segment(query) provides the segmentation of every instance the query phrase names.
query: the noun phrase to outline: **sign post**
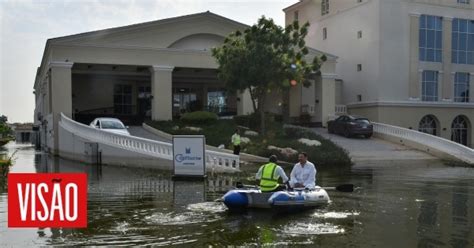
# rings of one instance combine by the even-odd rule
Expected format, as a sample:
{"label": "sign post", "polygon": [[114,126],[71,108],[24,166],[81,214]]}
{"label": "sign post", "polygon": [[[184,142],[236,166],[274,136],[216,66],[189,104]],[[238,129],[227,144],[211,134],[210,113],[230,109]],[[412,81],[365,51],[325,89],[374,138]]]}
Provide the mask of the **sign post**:
{"label": "sign post", "polygon": [[193,177],[202,178],[206,176],[205,148],[205,135],[174,135],[173,138],[173,158],[174,178],[186,178]]}

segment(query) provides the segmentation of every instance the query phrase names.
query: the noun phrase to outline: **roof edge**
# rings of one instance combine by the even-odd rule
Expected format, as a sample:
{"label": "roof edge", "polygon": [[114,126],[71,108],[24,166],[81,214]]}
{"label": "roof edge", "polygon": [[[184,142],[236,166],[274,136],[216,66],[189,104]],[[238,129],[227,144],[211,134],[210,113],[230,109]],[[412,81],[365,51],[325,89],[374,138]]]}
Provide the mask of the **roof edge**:
{"label": "roof edge", "polygon": [[299,0],[299,2],[297,2],[283,9],[282,11],[286,12],[287,11],[296,7],[300,5],[309,2],[306,0]]}
{"label": "roof edge", "polygon": [[89,35],[93,35],[101,33],[104,34],[109,34],[124,31],[126,30],[140,28],[150,26],[157,24],[170,22],[203,16],[208,16],[213,18],[217,18],[234,24],[243,28],[249,27],[249,25],[242,23],[220,15],[214,13],[209,11],[201,12],[191,14],[178,16],[162,19],[145,22],[137,23],[128,25],[102,29],[80,33],[69,35],[50,38],[47,40],[53,43],[57,42],[66,41],[70,39],[74,39],[84,37]]}
{"label": "roof edge", "polygon": [[325,52],[311,47],[307,46],[308,49],[311,53],[311,51],[317,53],[321,53],[325,55],[330,58],[334,59],[338,59],[338,56],[334,55],[330,53]]}

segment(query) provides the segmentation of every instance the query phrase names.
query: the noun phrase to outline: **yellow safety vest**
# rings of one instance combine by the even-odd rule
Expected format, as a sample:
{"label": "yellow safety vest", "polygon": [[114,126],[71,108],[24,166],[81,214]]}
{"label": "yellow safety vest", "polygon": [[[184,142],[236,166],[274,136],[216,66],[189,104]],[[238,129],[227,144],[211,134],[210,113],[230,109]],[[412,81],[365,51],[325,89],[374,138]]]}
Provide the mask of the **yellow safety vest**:
{"label": "yellow safety vest", "polygon": [[277,176],[275,176],[275,171],[277,167],[278,166],[274,163],[268,163],[264,165],[261,165],[263,166],[262,173],[260,181],[260,187],[261,191],[266,192],[275,190],[279,185]]}
{"label": "yellow safety vest", "polygon": [[232,138],[233,145],[238,146],[236,145],[240,145],[241,141],[241,138],[239,134],[234,134]]}

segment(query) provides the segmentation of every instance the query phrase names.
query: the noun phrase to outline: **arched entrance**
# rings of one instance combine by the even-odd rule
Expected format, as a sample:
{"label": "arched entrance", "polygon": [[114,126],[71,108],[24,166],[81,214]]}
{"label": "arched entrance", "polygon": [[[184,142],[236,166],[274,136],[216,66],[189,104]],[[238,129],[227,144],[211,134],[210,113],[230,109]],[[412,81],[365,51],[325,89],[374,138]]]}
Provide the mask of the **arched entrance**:
{"label": "arched entrance", "polygon": [[433,135],[435,135],[435,136],[439,133],[438,130],[438,126],[439,128],[438,122],[435,116],[431,115],[426,115],[420,120],[419,125],[418,131]]}
{"label": "arched entrance", "polygon": [[453,121],[451,127],[451,140],[458,143],[468,146],[470,144],[469,140],[469,136],[470,128],[469,121],[465,116],[459,115]]}

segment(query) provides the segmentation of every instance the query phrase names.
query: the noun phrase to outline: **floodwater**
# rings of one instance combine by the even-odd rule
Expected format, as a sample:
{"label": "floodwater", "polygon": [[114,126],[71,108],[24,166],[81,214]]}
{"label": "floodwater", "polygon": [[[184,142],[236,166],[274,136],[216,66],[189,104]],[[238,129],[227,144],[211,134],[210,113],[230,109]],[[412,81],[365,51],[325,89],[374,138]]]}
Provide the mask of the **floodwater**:
{"label": "floodwater", "polygon": [[224,246],[247,247],[275,246],[280,247],[447,247],[474,247],[474,168],[449,167],[435,161],[399,162],[375,162],[356,164],[352,168],[338,169],[318,168],[318,184],[324,186],[352,183],[359,187],[354,193],[329,192],[332,201],[327,207],[291,215],[275,215],[269,212],[255,211],[237,214],[228,213],[223,205],[213,200],[221,196],[237,181],[248,182],[257,167],[251,166],[238,175],[212,175],[204,182],[192,182],[172,181],[169,172],[108,166],[97,167],[50,157],[27,146],[11,143],[2,151],[10,153],[18,149],[17,158],[11,172],[88,172],[88,229],[82,229],[7,229],[7,192],[0,190],[0,246],[15,247],[25,247],[51,245],[104,245],[113,246],[136,245],[189,247],[220,247]]}

